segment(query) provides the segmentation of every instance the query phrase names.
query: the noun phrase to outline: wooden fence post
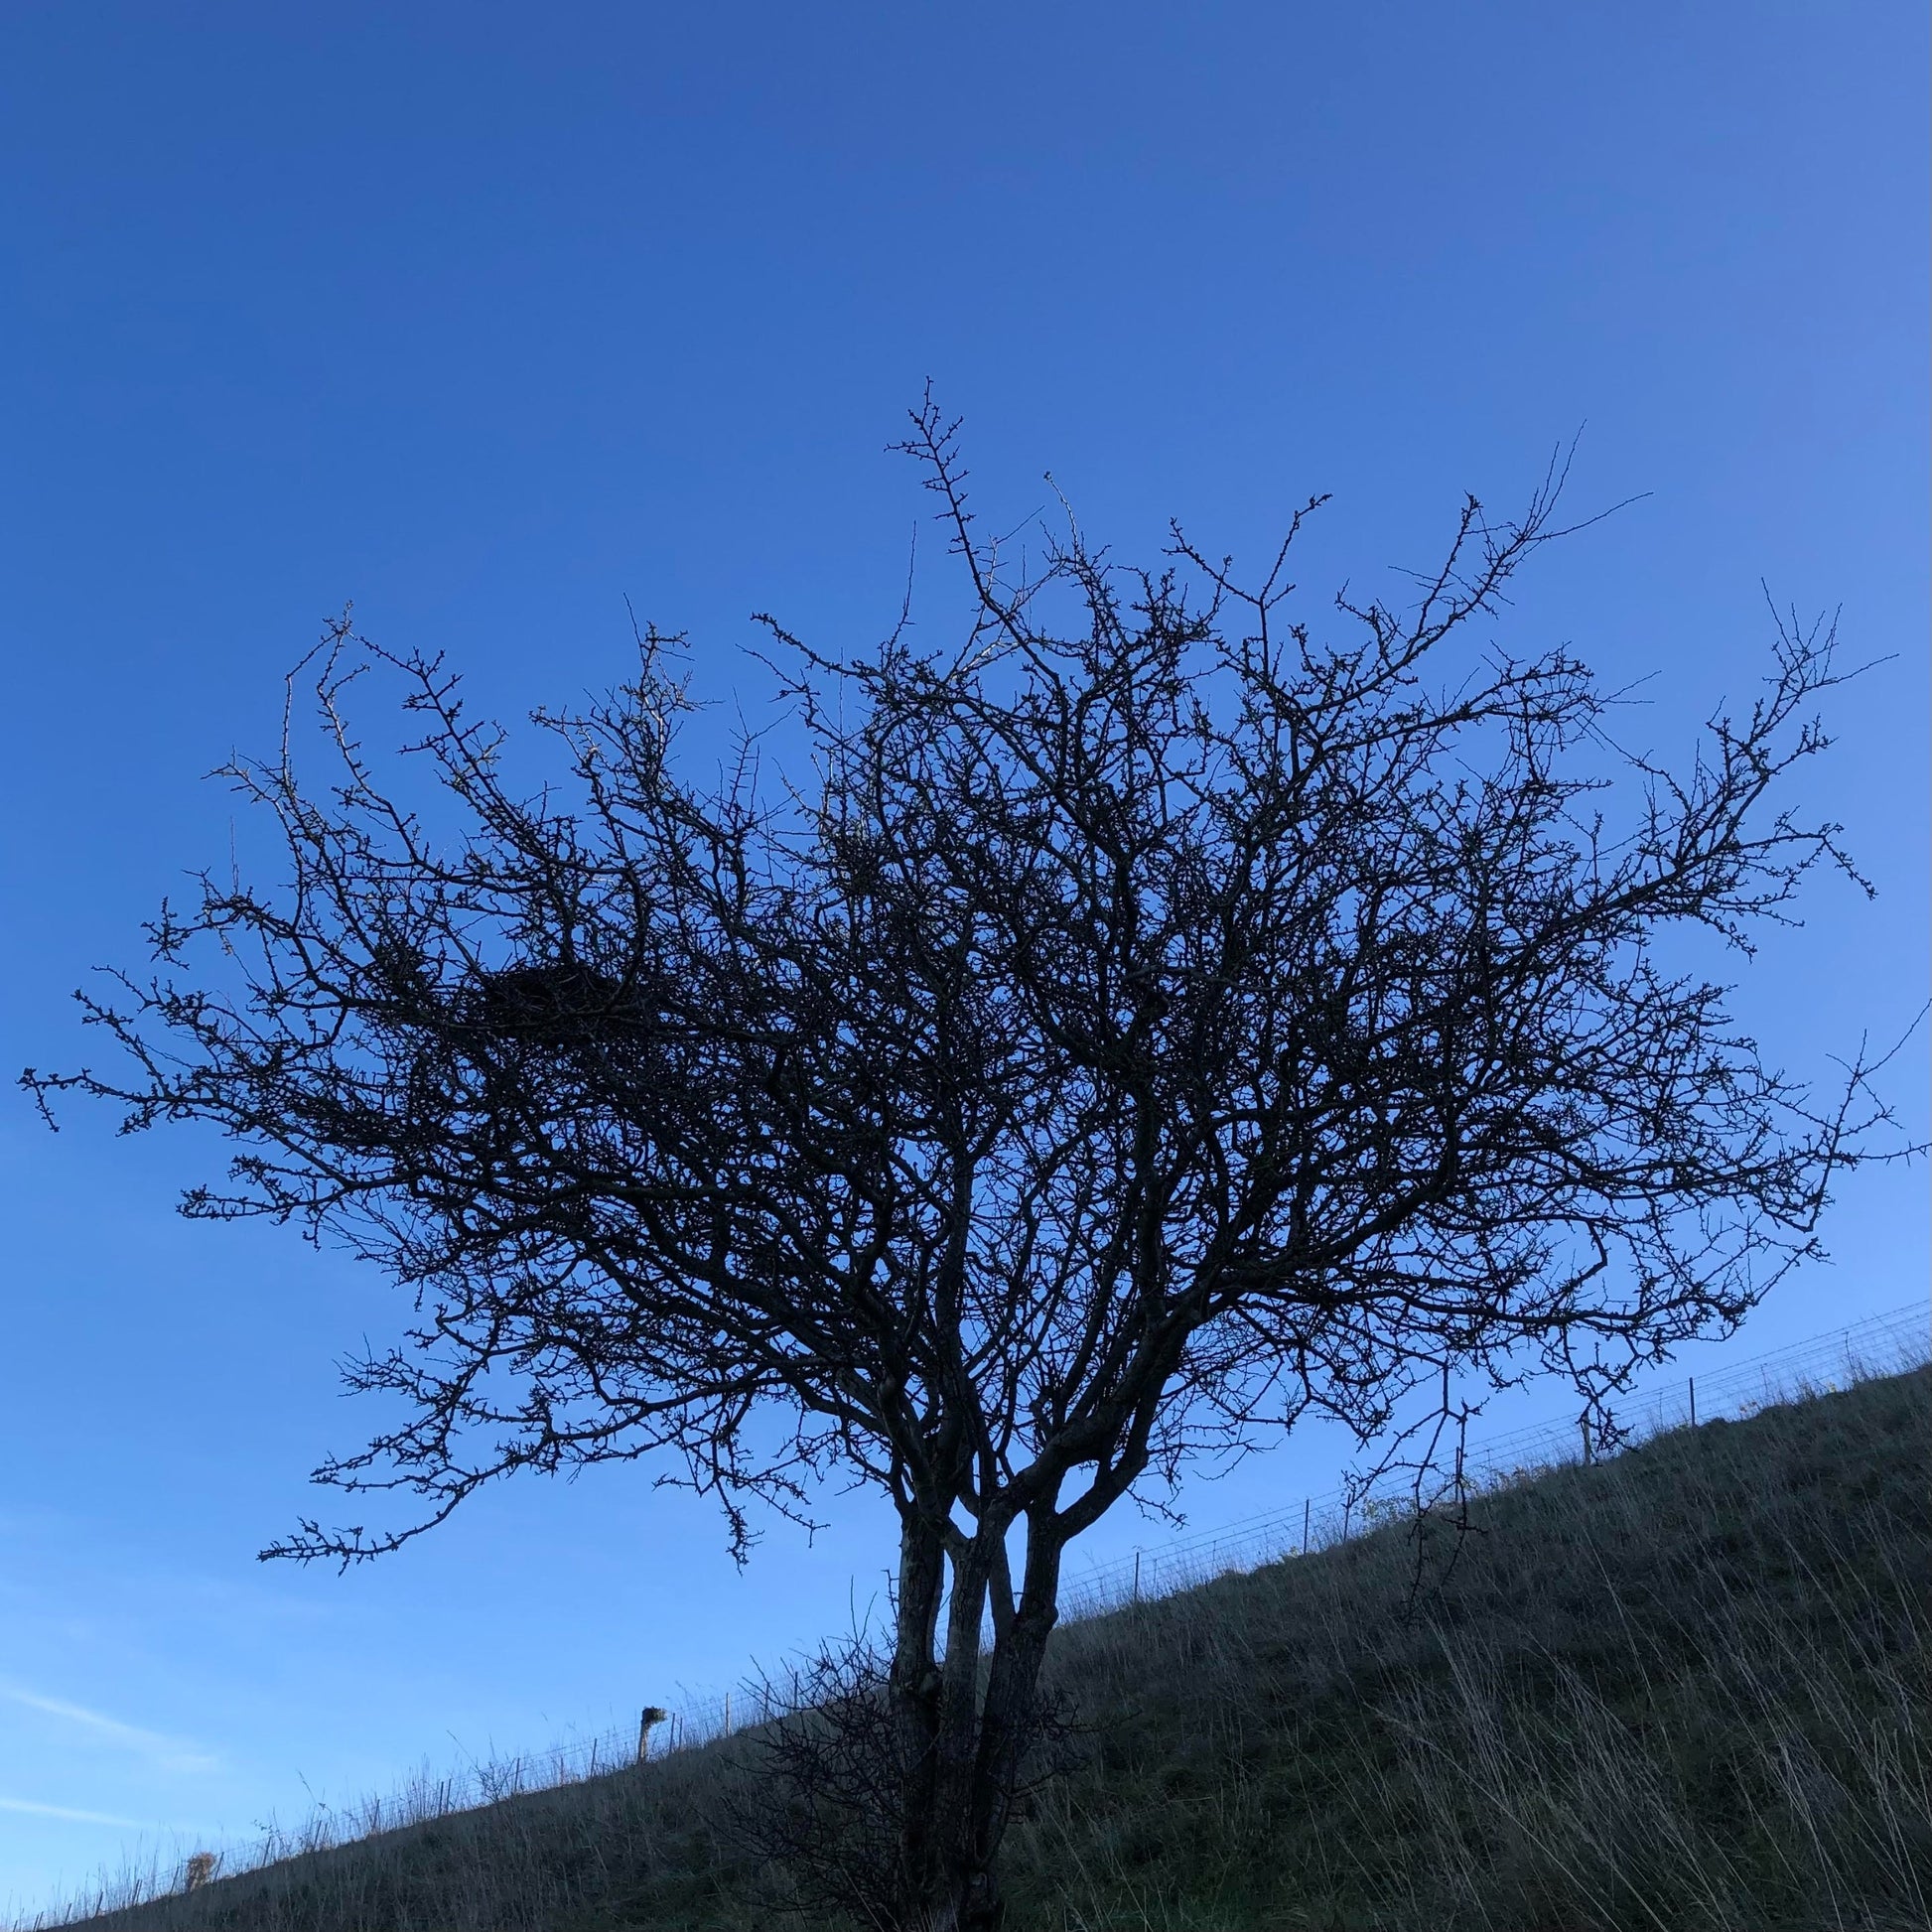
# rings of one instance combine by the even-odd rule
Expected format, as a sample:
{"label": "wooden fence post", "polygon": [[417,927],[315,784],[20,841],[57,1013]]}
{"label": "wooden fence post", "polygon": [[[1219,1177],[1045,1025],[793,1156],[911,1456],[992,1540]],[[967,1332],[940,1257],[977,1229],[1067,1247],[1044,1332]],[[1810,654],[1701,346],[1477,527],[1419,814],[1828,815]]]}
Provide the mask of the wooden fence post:
{"label": "wooden fence post", "polygon": [[648,1756],[649,1733],[654,1726],[665,1722],[669,1714],[662,1708],[651,1706],[643,1708],[640,1717],[637,1743],[637,1762],[645,1762]]}

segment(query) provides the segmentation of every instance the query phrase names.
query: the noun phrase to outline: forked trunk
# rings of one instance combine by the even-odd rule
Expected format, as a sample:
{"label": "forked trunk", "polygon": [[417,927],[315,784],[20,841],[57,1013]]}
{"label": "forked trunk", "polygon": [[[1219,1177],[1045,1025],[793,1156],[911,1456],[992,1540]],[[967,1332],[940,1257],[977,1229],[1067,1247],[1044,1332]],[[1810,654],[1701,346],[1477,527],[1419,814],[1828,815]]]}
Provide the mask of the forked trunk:
{"label": "forked trunk", "polygon": [[988,1564],[971,1558],[955,1565],[944,1659],[927,1761],[904,1764],[901,1874],[906,1891],[889,1920],[893,1932],[999,1932],[1006,1915],[998,1874],[999,1851],[1039,1725],[1040,1680],[1047,1641],[1056,1620],[1060,1542],[1040,1525],[1030,1525],[1027,1570],[1015,1615],[996,1631],[981,1688],[981,1619],[987,1597]]}

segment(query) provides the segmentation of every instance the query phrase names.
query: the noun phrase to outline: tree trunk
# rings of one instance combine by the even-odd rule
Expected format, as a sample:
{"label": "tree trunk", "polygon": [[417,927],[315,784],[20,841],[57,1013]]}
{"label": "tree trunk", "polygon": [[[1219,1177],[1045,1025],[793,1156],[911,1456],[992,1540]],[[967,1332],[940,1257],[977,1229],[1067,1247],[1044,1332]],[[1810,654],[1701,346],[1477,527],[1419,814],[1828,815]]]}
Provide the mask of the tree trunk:
{"label": "tree trunk", "polygon": [[960,1920],[961,1932],[996,1932],[1005,1919],[996,1863],[1029,1753],[1039,1737],[1040,1684],[1047,1643],[1056,1622],[1062,1542],[1050,1521],[1051,1509],[1043,1509],[1029,1520],[1027,1558],[1019,1603],[1010,1625],[996,1637],[982,1712],[972,1812],[968,1886]]}
{"label": "tree trunk", "polygon": [[937,1723],[934,1730],[928,1818],[907,1823],[924,1832],[926,1858],[913,1873],[915,1910],[908,1923],[918,1932],[953,1932],[965,1923],[960,1914],[973,1872],[972,1821],[978,1768],[981,1637],[992,1561],[984,1545],[991,1533],[984,1524],[971,1545],[953,1556],[944,1658],[940,1666]]}
{"label": "tree trunk", "polygon": [[895,1915],[901,1932],[998,1932],[1005,1918],[996,1862],[1025,1760],[1036,1733],[1040,1677],[1048,1638],[1056,1620],[1060,1542],[1052,1530],[1032,1522],[1022,1593],[1014,1617],[995,1637],[981,1691],[981,1628],[992,1562],[979,1546],[954,1565],[941,1685],[930,1730],[928,1763],[905,1765],[903,1833],[905,1893]]}
{"label": "tree trunk", "polygon": [[923,1893],[932,1862],[941,1679],[936,1657],[937,1623],[946,1581],[942,1532],[908,1509],[901,1516],[896,1642],[890,1682],[899,1786],[899,1868],[897,1887],[907,1900]]}

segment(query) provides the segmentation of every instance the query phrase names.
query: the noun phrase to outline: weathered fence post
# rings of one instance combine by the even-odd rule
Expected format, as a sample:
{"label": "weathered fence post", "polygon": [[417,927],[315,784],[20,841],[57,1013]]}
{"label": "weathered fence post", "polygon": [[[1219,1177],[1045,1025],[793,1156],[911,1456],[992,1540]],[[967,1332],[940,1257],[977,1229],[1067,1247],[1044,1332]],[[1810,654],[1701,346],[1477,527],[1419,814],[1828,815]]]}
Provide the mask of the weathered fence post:
{"label": "weathered fence post", "polygon": [[1141,1600],[1141,1552],[1137,1549],[1134,1555],[1134,1564],[1132,1597],[1133,1602],[1138,1605]]}
{"label": "weathered fence post", "polygon": [[640,1715],[637,1743],[637,1761],[641,1763],[647,1760],[649,1733],[654,1726],[665,1722],[669,1714],[662,1708],[651,1706],[643,1709]]}
{"label": "weathered fence post", "polygon": [[1695,1377],[1689,1379],[1689,1396],[1690,1426],[1694,1430],[1698,1427],[1695,1388]]}
{"label": "weathered fence post", "polygon": [[1305,1498],[1304,1523],[1304,1530],[1300,1553],[1307,1555],[1310,1549],[1310,1532],[1311,1503],[1310,1499]]}

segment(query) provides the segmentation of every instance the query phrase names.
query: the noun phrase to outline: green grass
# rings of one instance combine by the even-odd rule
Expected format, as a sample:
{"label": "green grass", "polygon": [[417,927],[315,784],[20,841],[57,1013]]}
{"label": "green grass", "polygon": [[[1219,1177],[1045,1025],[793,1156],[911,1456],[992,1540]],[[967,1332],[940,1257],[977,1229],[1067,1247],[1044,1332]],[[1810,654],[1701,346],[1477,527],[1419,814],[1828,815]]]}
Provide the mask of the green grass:
{"label": "green grass", "polygon": [[[1084,1759],[1008,1841],[1017,1932],[1167,1928],[1283,1932],[1292,1927],[1519,1932],[1932,1927],[1932,1520],[1926,1486],[1932,1377],[1923,1370],[1657,1439],[1604,1464],[1558,1470],[1481,1498],[1454,1570],[1406,1615],[1416,1548],[1405,1527],[1062,1629],[1052,1668],[1080,1714]],[[731,1855],[727,1800],[732,1781],[756,1774],[756,1738],[730,1742],[294,1859],[87,1921],[131,1932],[599,1932],[758,1928],[775,1922],[761,1876]]]}

